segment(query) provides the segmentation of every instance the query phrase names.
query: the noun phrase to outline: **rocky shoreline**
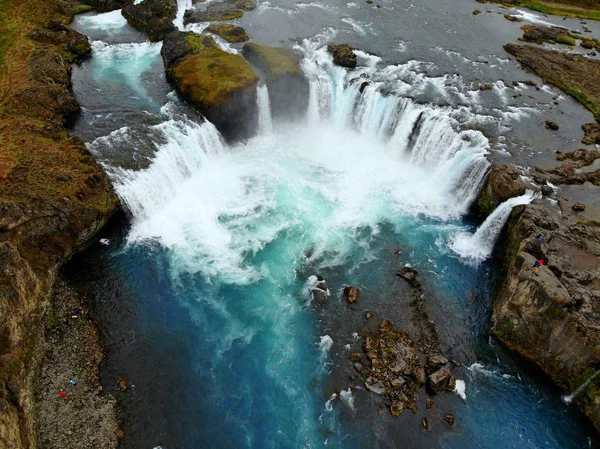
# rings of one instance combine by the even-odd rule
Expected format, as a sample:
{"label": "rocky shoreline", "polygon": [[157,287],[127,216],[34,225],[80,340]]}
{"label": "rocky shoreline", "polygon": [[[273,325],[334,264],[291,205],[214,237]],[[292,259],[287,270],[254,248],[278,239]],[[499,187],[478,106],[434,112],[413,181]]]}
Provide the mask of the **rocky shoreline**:
{"label": "rocky shoreline", "polygon": [[[474,207],[479,216],[486,217],[504,200],[524,194],[526,188],[539,191],[547,199],[513,209],[496,246],[496,257],[502,261],[502,272],[493,302],[492,334],[507,347],[534,363],[564,391],[567,403],[574,402],[591,420],[600,432],[600,391],[592,377],[600,367],[600,334],[598,330],[598,257],[600,253],[599,212],[562,196],[557,186],[571,185],[590,195],[595,195],[600,171],[587,169],[599,158],[598,150],[593,147],[564,152],[556,149],[556,159],[561,164],[554,168],[535,168],[526,181],[523,172],[513,165],[494,164],[482,191]],[[525,45],[508,44],[503,47],[524,67],[570,95],[593,113],[598,122],[600,108],[598,61],[568,52],[539,47],[545,43],[573,46],[580,40],[581,47],[593,49],[595,42],[561,27],[523,26]],[[582,126],[584,132],[583,145],[597,144],[598,123],[589,123]],[[547,120],[546,127],[552,133],[560,129],[558,124]],[[533,270],[538,260],[543,260],[543,265]]]}
{"label": "rocky shoreline", "polygon": [[[88,55],[91,49],[86,37],[67,27],[74,13],[82,10],[81,4],[67,0],[54,0],[38,3],[8,0],[0,4],[0,72],[0,129],[2,133],[2,153],[0,157],[0,346],[0,448],[15,449],[37,447],[82,447],[77,440],[63,441],[60,435],[69,428],[65,421],[56,426],[38,427],[42,423],[50,424],[52,419],[65,419],[70,415],[52,416],[54,407],[60,399],[54,385],[44,381],[47,372],[53,379],[79,375],[85,383],[69,406],[86,405],[76,413],[82,416],[99,404],[97,416],[104,423],[97,428],[86,423],[79,432],[85,432],[89,447],[97,447],[93,441],[99,437],[106,448],[114,447],[116,426],[113,401],[97,397],[97,366],[101,353],[93,326],[88,322],[79,330],[65,333],[60,337],[45,333],[50,300],[60,266],[82,248],[103,226],[118,207],[118,201],[104,173],[80,139],[67,134],[64,124],[69,116],[78,112],[79,106],[71,88],[71,64]],[[44,366],[48,360],[47,341],[76,352],[70,361],[77,364],[80,356],[88,358],[81,372],[65,372],[66,365]],[[59,284],[54,291],[54,305],[50,310],[57,312],[75,301]]]}

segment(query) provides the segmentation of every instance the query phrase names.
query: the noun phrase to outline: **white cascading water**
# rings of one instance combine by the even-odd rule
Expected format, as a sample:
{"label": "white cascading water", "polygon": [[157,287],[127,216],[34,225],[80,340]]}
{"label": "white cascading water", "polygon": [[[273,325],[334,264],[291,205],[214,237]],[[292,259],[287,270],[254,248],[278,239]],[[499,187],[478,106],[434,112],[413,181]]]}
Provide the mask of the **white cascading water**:
{"label": "white cascading water", "polygon": [[184,15],[186,10],[192,8],[193,0],[177,0],[177,10],[176,17],[172,23],[180,30],[184,31],[184,25],[183,21]]}
{"label": "white cascading water", "polygon": [[227,149],[213,125],[173,119],[155,127],[165,139],[150,167],[141,171],[113,170],[116,188],[133,217],[133,227],[129,235],[130,242],[152,239],[173,250],[179,269],[218,277],[228,282],[247,283],[266,276],[261,268],[244,264],[247,255],[259,251],[284,232],[302,231],[303,238],[294,243],[296,255],[310,250],[310,258],[331,265],[345,263],[360,243],[355,236],[360,229],[370,228],[375,234],[382,223],[401,223],[408,217],[425,216],[440,220],[457,219],[465,212],[479,189],[487,170],[487,139],[478,131],[460,131],[451,109],[418,104],[407,98],[382,94],[381,89],[394,83],[381,80],[360,88],[365,79],[378,73],[379,58],[364,54],[365,64],[352,73],[333,65],[330,55],[322,48],[311,48],[312,42],[305,42],[303,66],[310,83],[310,97],[307,123],[293,123],[272,128],[267,87],[259,87],[258,98],[261,124],[258,136],[243,144]]}
{"label": "white cascading water", "polygon": [[271,110],[268,87],[265,83],[263,86],[258,86],[257,91],[257,101],[259,116],[258,118],[259,134],[272,134],[273,128]]}
{"label": "white cascading water", "polygon": [[457,254],[466,259],[475,262],[479,262],[486,259],[491,255],[494,245],[512,210],[516,206],[530,203],[536,197],[532,191],[527,191],[524,195],[509,199],[499,205],[477,230],[474,234],[462,233],[456,234],[450,246]]}

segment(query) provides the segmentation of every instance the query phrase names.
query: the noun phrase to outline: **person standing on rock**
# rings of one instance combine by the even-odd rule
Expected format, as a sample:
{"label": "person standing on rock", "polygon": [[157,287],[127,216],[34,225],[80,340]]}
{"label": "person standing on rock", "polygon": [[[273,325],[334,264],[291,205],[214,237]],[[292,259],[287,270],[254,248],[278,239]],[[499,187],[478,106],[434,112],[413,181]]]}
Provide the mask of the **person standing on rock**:
{"label": "person standing on rock", "polygon": [[60,398],[64,399],[65,401],[66,399],[66,394],[65,392],[61,390],[58,394]]}

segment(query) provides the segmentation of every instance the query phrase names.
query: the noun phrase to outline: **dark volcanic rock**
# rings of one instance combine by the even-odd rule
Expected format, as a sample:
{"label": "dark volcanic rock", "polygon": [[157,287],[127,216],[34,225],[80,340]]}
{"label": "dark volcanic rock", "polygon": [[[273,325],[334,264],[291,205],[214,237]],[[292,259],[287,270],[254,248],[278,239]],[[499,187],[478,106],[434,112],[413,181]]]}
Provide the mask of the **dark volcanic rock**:
{"label": "dark volcanic rock", "polygon": [[578,212],[585,211],[586,207],[586,205],[582,203],[578,202],[577,202],[573,204],[572,208],[573,210]]}
{"label": "dark volcanic rock", "polygon": [[[600,276],[598,272],[598,258],[600,254],[600,229],[595,222],[579,221],[571,225],[554,210],[542,205],[528,205],[515,208],[508,221],[499,246],[504,252],[504,262],[508,271],[495,298],[492,319],[492,332],[501,342],[535,363],[553,379],[566,393],[570,393],[585,382],[600,364],[600,328],[597,323],[600,315],[600,303],[597,292],[600,287]],[[596,427],[600,429],[600,392],[595,388],[589,388],[581,393],[574,402],[594,421]],[[537,276],[532,273],[533,262],[544,258],[545,264],[540,268]],[[540,234],[545,242],[539,243],[536,238]]]}
{"label": "dark volcanic rock", "polygon": [[141,3],[136,5],[131,5],[125,6],[122,10],[122,14],[131,26],[145,33],[151,41],[158,41],[162,40],[170,33],[177,28],[172,24],[177,12],[177,4],[176,0],[145,0]]}
{"label": "dark volcanic rock", "polygon": [[329,295],[329,291],[327,285],[325,281],[321,276],[317,276],[317,281],[315,285],[311,290],[311,295],[313,299],[319,304],[323,304],[326,302]]}
{"label": "dark volcanic rock", "polygon": [[175,86],[179,94],[214,124],[227,140],[232,140],[248,137],[255,134],[257,122],[256,88],[259,78],[241,56],[228,53],[218,48],[213,39],[208,36],[185,32],[174,31],[165,39],[161,53],[168,78]]}
{"label": "dark volcanic rock", "polygon": [[596,150],[579,149],[571,152],[556,152],[556,159],[562,162],[560,166],[550,169],[543,169],[537,168],[538,172],[543,173],[547,176],[548,180],[555,184],[565,184],[569,185],[578,184],[582,184],[587,181],[595,185],[600,185],[600,171],[596,170],[591,172],[581,172],[580,168],[591,165],[600,157],[600,151]]}
{"label": "dark volcanic rock", "polygon": [[398,276],[406,280],[409,284],[414,285],[418,285],[419,283],[418,278],[417,280],[418,271],[411,267],[407,266],[404,266],[406,267],[402,267],[397,273],[397,277]]}
{"label": "dark volcanic rock", "polygon": [[449,413],[445,415],[444,414],[443,419],[451,426],[453,426],[455,422],[455,416],[452,414]]}
{"label": "dark volcanic rock", "polygon": [[433,394],[437,395],[441,393],[448,385],[452,376],[448,368],[443,367],[428,376],[427,381],[427,387],[429,391]]}
{"label": "dark volcanic rock", "polygon": [[253,43],[244,44],[243,51],[244,57],[264,75],[268,88],[272,114],[274,118],[298,119],[304,117],[308,106],[309,92],[309,84],[299,64],[299,56],[288,48],[264,46]]}
{"label": "dark volcanic rock", "polygon": [[205,10],[201,10],[191,9],[186,11],[184,15],[184,24],[211,21],[224,21],[233,20],[242,17],[245,11],[249,11],[256,8],[256,2],[253,0],[224,0],[226,1],[210,3]]}
{"label": "dark volcanic rock", "polygon": [[545,125],[546,129],[553,130],[557,130],[559,129],[559,125],[555,122],[550,120],[546,120],[545,123]]}
{"label": "dark volcanic rock", "polygon": [[585,134],[583,140],[582,138],[582,143],[588,145],[596,144],[600,144],[600,123],[590,123],[582,125],[582,128]]}
{"label": "dark volcanic rock", "polygon": [[[360,361],[360,354],[352,353],[350,358],[356,371],[363,377],[367,389],[385,397],[392,415],[399,416],[406,408],[416,411],[416,396],[419,389],[426,381],[425,369],[421,360],[423,356],[406,334],[396,331],[389,320],[382,320],[379,325],[379,333],[375,336],[363,336],[363,350],[371,366],[367,366]],[[453,378],[448,368],[441,368],[447,373],[445,377],[435,374],[441,378],[435,381],[435,387],[438,394],[445,389],[449,389],[452,383]],[[437,355],[432,358],[438,362],[445,361],[443,357]]]}
{"label": "dark volcanic rock", "polygon": [[574,98],[587,108],[596,116],[600,116],[600,85],[598,73],[600,73],[600,61],[580,55],[564,52],[553,51],[530,45],[522,45],[508,44],[503,47],[511,55],[524,67],[534,72],[546,82],[554,85]]}
{"label": "dark volcanic rock", "polygon": [[538,44],[542,44],[545,42],[554,43],[563,41],[567,38],[569,38],[569,32],[567,29],[556,27],[551,27],[539,25],[528,25],[523,27],[524,32],[522,40]]}
{"label": "dark volcanic rock", "polygon": [[510,198],[519,196],[525,194],[526,186],[521,178],[520,174],[515,165],[511,164],[494,164],[490,171],[485,185],[476,201],[476,205],[478,212],[481,216],[487,216],[492,213],[499,204]]}
{"label": "dark volcanic rock", "polygon": [[344,296],[348,304],[352,304],[358,302],[360,298],[360,291],[358,287],[353,286],[349,286],[344,288]]}
{"label": "dark volcanic rock", "polygon": [[327,48],[333,57],[334,63],[340,66],[348,68],[355,68],[357,64],[356,57],[352,47],[346,44],[329,44]]}

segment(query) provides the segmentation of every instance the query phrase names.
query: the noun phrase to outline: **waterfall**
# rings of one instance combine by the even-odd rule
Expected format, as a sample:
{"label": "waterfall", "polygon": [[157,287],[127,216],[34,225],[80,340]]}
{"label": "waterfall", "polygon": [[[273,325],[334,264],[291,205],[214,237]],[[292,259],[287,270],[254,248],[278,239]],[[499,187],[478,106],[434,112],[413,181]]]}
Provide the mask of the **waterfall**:
{"label": "waterfall", "polygon": [[516,206],[530,203],[534,198],[533,192],[528,190],[524,195],[509,199],[499,205],[477,230],[474,234],[462,233],[456,234],[450,246],[457,254],[466,259],[478,262],[482,261],[491,255],[495,243],[500,233],[512,210]]}
{"label": "waterfall", "polygon": [[362,135],[369,135],[384,143],[390,152],[404,158],[412,165],[425,168],[442,179],[452,180],[451,190],[460,203],[457,207],[459,214],[465,211],[480,189],[489,165],[485,155],[488,149],[488,141],[480,132],[470,130],[460,131],[451,108],[417,104],[413,99],[383,94],[384,83],[374,82],[363,85],[366,81],[363,77],[351,78],[350,72],[328,65],[322,61],[317,65],[303,64],[310,81],[309,100],[307,119],[309,125],[328,122],[341,131],[353,128]]}
{"label": "waterfall", "polygon": [[259,116],[259,133],[264,134],[270,134],[272,131],[272,123],[271,110],[268,87],[266,84],[257,87],[257,101]]}
{"label": "waterfall", "polygon": [[192,8],[193,0],[177,0],[177,10],[176,17],[172,23],[180,30],[184,31],[184,25],[183,21],[184,15],[187,10]]}
{"label": "waterfall", "polygon": [[570,404],[579,394],[583,392],[594,379],[600,374],[600,370],[598,370],[591,376],[571,394],[562,398],[563,400],[566,404]]}
{"label": "waterfall", "polygon": [[152,217],[174,197],[181,185],[193,175],[195,171],[199,170],[204,160],[211,155],[218,154],[223,151],[224,145],[218,131],[209,121],[200,125],[188,120],[172,119],[154,127],[164,135],[166,143],[161,145],[150,167],[146,170],[138,171],[116,168],[111,170],[111,174],[115,181],[115,188],[126,207],[135,219],[139,221]]}

